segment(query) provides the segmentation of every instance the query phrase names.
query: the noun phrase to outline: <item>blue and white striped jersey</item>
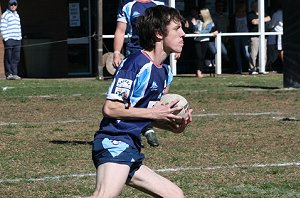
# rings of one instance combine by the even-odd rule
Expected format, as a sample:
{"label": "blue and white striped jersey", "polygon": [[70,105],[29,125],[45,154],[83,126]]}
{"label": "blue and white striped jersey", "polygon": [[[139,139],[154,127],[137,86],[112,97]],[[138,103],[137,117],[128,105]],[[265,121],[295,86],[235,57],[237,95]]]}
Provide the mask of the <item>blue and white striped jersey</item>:
{"label": "blue and white striped jersey", "polygon": [[[107,100],[116,100],[124,102],[125,107],[128,106],[138,108],[152,108],[155,102],[159,101],[162,95],[173,80],[173,75],[170,66],[164,64],[160,66],[155,65],[149,56],[143,51],[138,51],[122,61],[115,75],[112,83],[109,88],[107,95]],[[103,138],[108,137],[114,137],[114,139],[123,141],[134,147],[140,149],[141,143],[140,135],[143,128],[150,124],[151,120],[122,120],[105,117],[101,121],[99,130],[94,137],[99,137]]]}
{"label": "blue and white striped jersey", "polygon": [[147,8],[152,7],[159,5],[165,5],[164,1],[155,0],[143,1],[136,0],[132,1],[125,1],[125,3],[119,9],[117,17],[117,21],[125,23],[127,23],[128,33],[128,34],[131,38],[127,45],[131,48],[141,49],[139,42],[139,38],[137,30],[137,18],[142,15],[143,15],[145,11]]}
{"label": "blue and white striped jersey", "polygon": [[15,11],[13,12],[8,9],[2,14],[1,19],[0,30],[4,41],[7,41],[9,39],[20,40],[22,39],[21,28],[20,18],[17,12],[18,11]]}

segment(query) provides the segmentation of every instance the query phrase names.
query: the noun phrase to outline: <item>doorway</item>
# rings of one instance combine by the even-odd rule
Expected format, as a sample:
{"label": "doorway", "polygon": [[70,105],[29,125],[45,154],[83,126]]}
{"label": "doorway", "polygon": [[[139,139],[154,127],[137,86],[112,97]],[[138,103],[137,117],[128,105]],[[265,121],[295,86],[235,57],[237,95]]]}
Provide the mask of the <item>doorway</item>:
{"label": "doorway", "polygon": [[91,36],[91,6],[89,0],[68,0],[68,12],[69,16],[68,31],[68,37],[67,41],[68,47],[68,76],[90,76],[92,73],[92,69]]}

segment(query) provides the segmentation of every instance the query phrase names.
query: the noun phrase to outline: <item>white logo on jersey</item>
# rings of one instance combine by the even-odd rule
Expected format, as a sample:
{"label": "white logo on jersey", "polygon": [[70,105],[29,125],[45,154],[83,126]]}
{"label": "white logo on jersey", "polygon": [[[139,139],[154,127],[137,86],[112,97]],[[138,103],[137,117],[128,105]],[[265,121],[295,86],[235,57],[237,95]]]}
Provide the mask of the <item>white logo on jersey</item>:
{"label": "white logo on jersey", "polygon": [[156,82],[154,80],[150,88],[152,90],[150,91],[157,90],[158,86]]}
{"label": "white logo on jersey", "polygon": [[130,89],[132,85],[133,81],[129,79],[127,79],[119,78],[117,82],[116,86],[120,88]]}
{"label": "white logo on jersey", "polygon": [[141,15],[139,12],[135,11],[134,12],[132,15],[133,18],[135,18]]}

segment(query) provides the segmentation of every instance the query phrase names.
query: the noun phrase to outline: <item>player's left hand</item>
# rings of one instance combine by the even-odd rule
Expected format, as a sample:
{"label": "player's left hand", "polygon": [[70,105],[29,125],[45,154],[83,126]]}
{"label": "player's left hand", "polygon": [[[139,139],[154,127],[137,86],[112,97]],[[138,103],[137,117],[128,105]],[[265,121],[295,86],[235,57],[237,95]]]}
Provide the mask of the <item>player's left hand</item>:
{"label": "player's left hand", "polygon": [[184,131],[188,124],[192,122],[192,115],[193,109],[189,109],[188,111],[188,115],[186,117],[182,117],[182,119],[180,120],[173,120],[172,124],[171,122],[170,124],[170,128],[172,132],[176,133],[180,133]]}

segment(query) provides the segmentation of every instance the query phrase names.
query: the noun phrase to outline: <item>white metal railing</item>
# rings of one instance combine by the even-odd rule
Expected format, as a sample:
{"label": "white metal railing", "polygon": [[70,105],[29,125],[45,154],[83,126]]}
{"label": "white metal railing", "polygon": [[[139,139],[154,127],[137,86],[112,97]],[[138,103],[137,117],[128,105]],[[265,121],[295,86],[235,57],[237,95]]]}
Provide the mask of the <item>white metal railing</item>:
{"label": "white metal railing", "polygon": [[[260,41],[259,50],[259,64],[260,72],[265,72],[265,66],[264,61],[265,57],[265,53],[262,52],[266,50],[265,45],[265,39],[263,39],[265,35],[281,35],[284,33],[272,32],[265,32],[265,25],[264,21],[265,11],[264,4],[265,0],[258,0],[258,12],[260,13],[259,18],[259,32],[257,33],[219,33],[217,36],[215,41],[216,43],[217,54],[216,55],[216,74],[220,74],[222,73],[221,64],[221,40],[222,36],[232,36],[253,35],[258,35],[260,36],[259,43]],[[170,65],[172,69],[173,74],[177,76],[176,67],[176,62],[174,54],[171,54],[170,59]],[[186,34],[186,37],[205,36],[210,36],[213,34]],[[175,8],[176,6],[175,0],[169,0],[169,6]],[[112,35],[103,35],[103,38],[108,38],[113,38],[113,35],[110,37]]]}
{"label": "white metal railing", "polygon": [[[235,36],[253,36],[257,35],[262,37],[268,35],[283,35],[283,32],[267,32],[261,33],[257,32],[257,33],[252,32],[249,32],[245,33],[219,33],[216,38],[215,40],[215,44],[217,51],[215,59],[216,60],[216,64],[215,73],[218,74],[222,74],[222,65],[221,42],[223,36],[227,37],[230,36],[230,37]],[[177,61],[176,61],[174,53],[173,52],[170,56],[170,65],[172,69],[173,75],[177,75]],[[211,32],[210,34],[186,34],[185,37],[203,37],[212,36]],[[260,61],[259,60],[260,65],[259,63],[260,72],[265,72],[265,68],[264,61]],[[260,43],[260,51],[262,48],[262,46],[265,46],[265,40],[261,38]],[[114,38],[114,35],[103,35],[102,38]],[[125,38],[129,38],[129,36],[125,34]],[[262,59],[259,55],[260,60]]]}
{"label": "white metal railing", "polygon": [[[222,36],[252,36],[256,35],[261,37],[259,38],[263,38],[267,35],[281,35],[284,33],[280,32],[271,32],[257,33],[250,32],[246,33],[221,33],[217,35],[215,42],[217,50],[217,53],[215,58],[216,60],[216,64],[215,73],[217,74],[221,74],[222,72],[222,63],[221,48],[221,44]],[[260,53],[259,58],[259,69],[261,73],[264,73],[265,71],[265,54],[267,53],[262,53],[267,49],[265,48],[266,44],[266,40],[264,39],[260,39],[260,43],[259,50]]]}

